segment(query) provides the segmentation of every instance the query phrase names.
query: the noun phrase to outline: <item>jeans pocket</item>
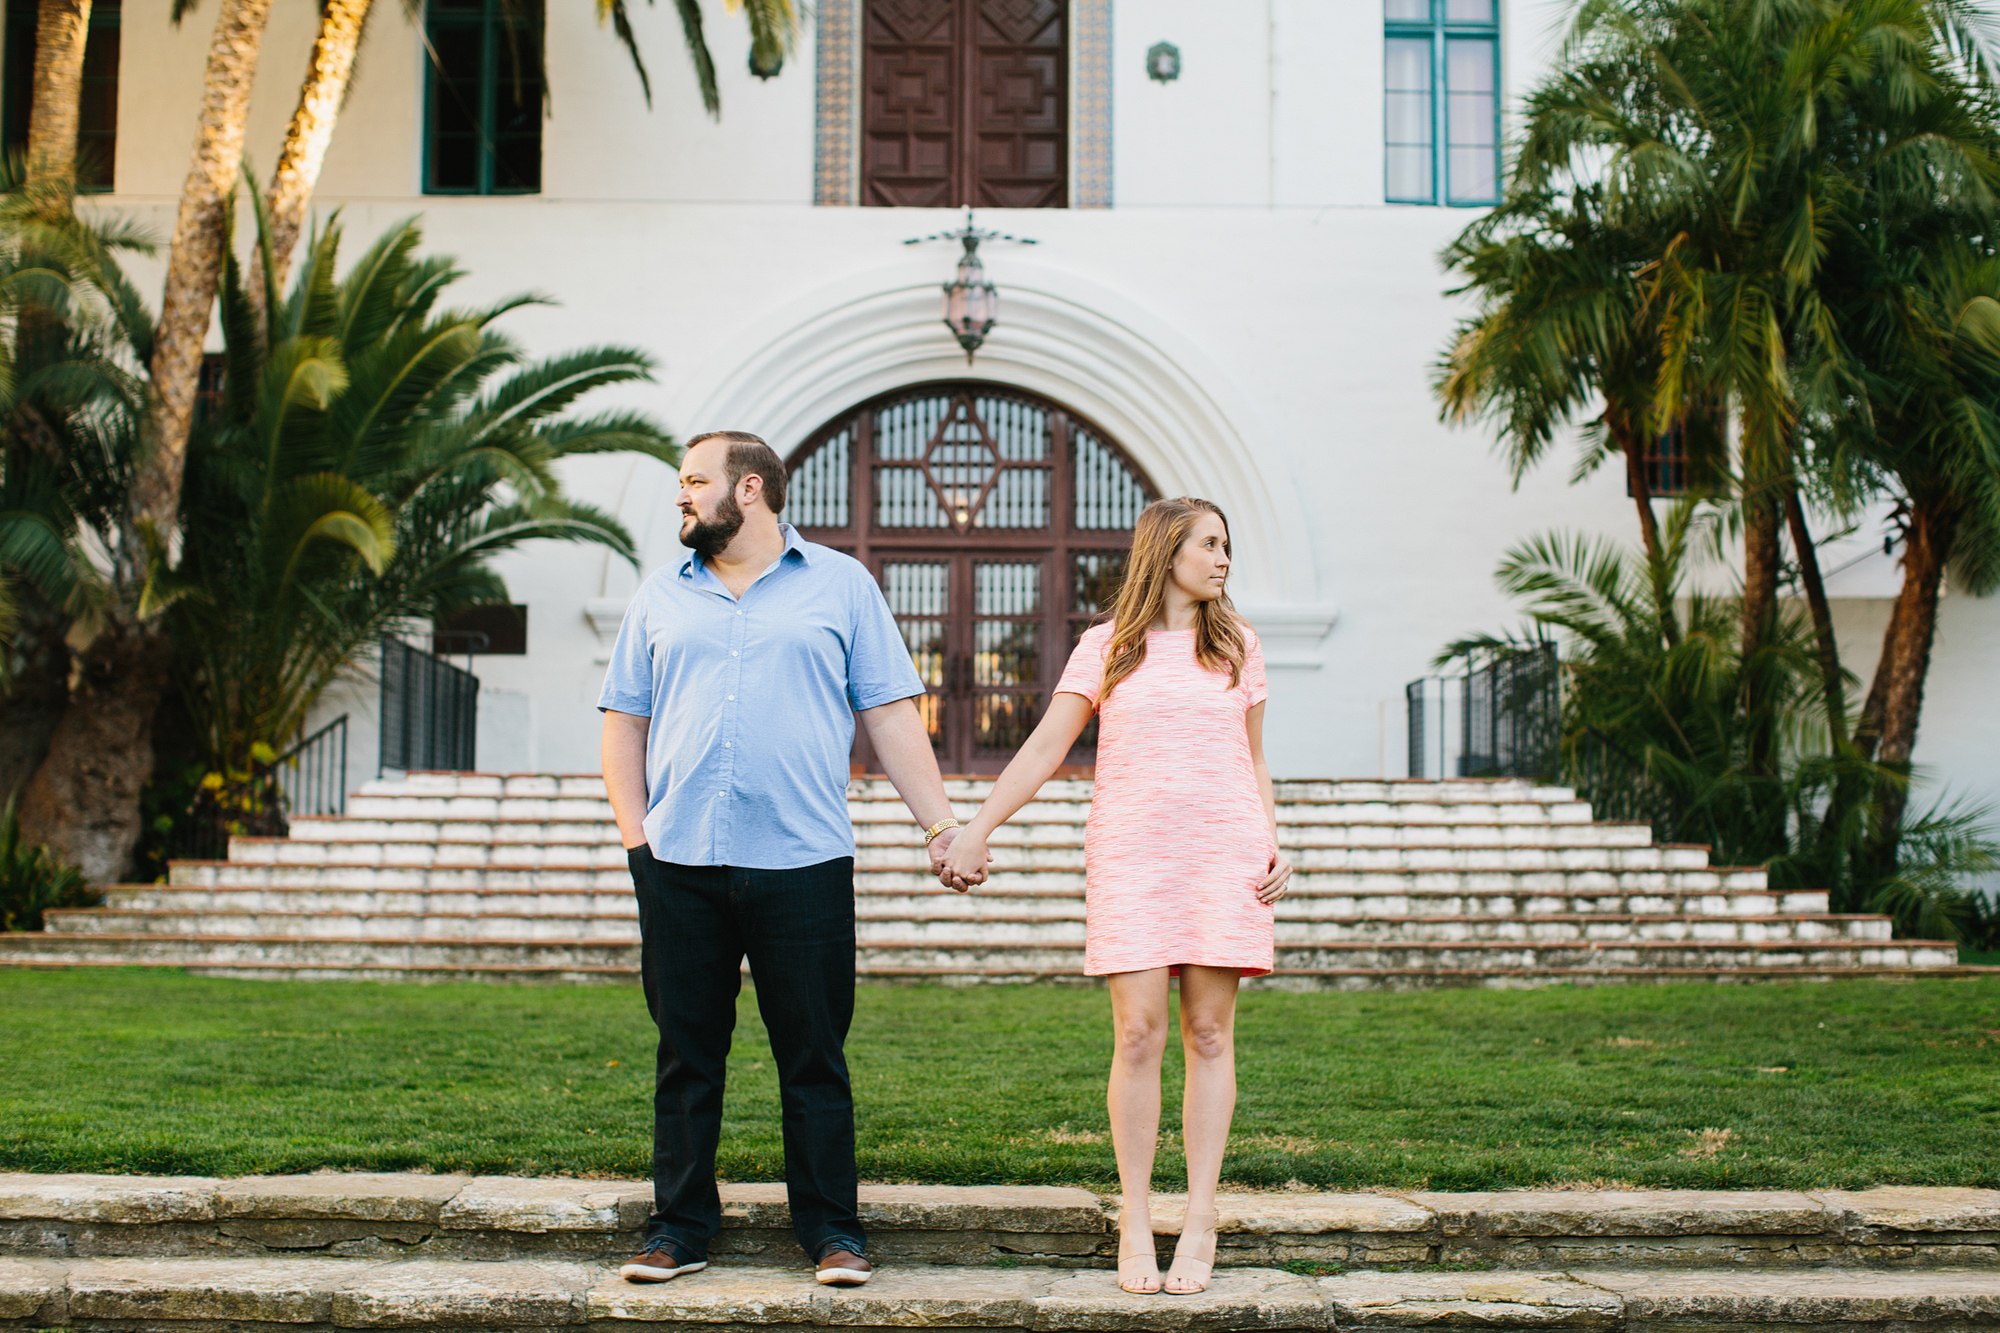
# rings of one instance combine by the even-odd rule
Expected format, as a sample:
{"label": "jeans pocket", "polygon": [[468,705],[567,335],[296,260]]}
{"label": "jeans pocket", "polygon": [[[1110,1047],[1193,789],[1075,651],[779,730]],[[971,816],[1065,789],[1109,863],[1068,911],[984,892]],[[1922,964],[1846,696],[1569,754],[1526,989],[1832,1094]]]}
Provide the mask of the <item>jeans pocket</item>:
{"label": "jeans pocket", "polygon": [[651,852],[649,844],[642,843],[638,846],[627,850],[628,867],[636,887],[648,886],[653,883],[661,865]]}

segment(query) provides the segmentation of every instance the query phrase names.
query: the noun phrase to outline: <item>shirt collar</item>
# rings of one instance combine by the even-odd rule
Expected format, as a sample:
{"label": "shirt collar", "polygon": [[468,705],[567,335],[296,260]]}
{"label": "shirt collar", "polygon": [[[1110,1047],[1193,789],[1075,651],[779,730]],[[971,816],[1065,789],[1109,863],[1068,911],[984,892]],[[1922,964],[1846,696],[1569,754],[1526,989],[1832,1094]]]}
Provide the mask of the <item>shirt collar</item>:
{"label": "shirt collar", "polygon": [[[780,529],[785,539],[785,550],[780,560],[796,555],[800,564],[810,563],[809,546],[792,524],[781,522]],[[678,567],[677,574],[682,578],[692,578],[696,569],[705,567],[705,562],[701,560],[699,553],[690,548]]]}

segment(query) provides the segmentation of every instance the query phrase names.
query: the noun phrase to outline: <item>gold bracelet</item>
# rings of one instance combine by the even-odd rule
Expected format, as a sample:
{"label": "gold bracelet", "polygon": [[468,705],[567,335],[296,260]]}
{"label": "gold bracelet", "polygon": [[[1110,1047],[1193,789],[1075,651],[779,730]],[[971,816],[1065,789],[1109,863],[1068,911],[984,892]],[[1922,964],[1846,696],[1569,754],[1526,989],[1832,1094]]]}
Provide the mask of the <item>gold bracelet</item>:
{"label": "gold bracelet", "polygon": [[926,848],[945,830],[964,827],[959,821],[952,817],[948,817],[935,824],[925,831],[923,841]]}

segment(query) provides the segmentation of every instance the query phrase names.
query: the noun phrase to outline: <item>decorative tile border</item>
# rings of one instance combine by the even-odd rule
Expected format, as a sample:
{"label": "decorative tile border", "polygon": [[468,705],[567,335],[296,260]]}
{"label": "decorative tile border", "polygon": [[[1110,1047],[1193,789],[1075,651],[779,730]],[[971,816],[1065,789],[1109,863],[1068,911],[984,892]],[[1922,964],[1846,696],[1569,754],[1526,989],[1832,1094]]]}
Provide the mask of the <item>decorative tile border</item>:
{"label": "decorative tile border", "polygon": [[822,0],[816,7],[816,100],[814,204],[853,207],[858,202],[858,127],[859,121],[862,0]]}
{"label": "decorative tile border", "polygon": [[1072,208],[1107,208],[1112,206],[1112,0],[1070,0],[1070,45],[1069,203]]}

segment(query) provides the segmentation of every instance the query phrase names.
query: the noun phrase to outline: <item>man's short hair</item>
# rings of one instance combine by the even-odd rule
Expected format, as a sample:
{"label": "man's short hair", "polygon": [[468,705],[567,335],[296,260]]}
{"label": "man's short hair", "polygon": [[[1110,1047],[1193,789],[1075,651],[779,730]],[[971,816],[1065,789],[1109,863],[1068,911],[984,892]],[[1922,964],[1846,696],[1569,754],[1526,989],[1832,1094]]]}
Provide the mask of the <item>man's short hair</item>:
{"label": "man's short hair", "polygon": [[786,499],[787,475],[783,461],[764,439],[748,432],[723,430],[702,433],[687,441],[684,447],[689,449],[708,440],[722,440],[729,444],[724,467],[724,475],[732,493],[744,477],[754,474],[763,479],[762,498],[768,509],[774,514],[782,513]]}

